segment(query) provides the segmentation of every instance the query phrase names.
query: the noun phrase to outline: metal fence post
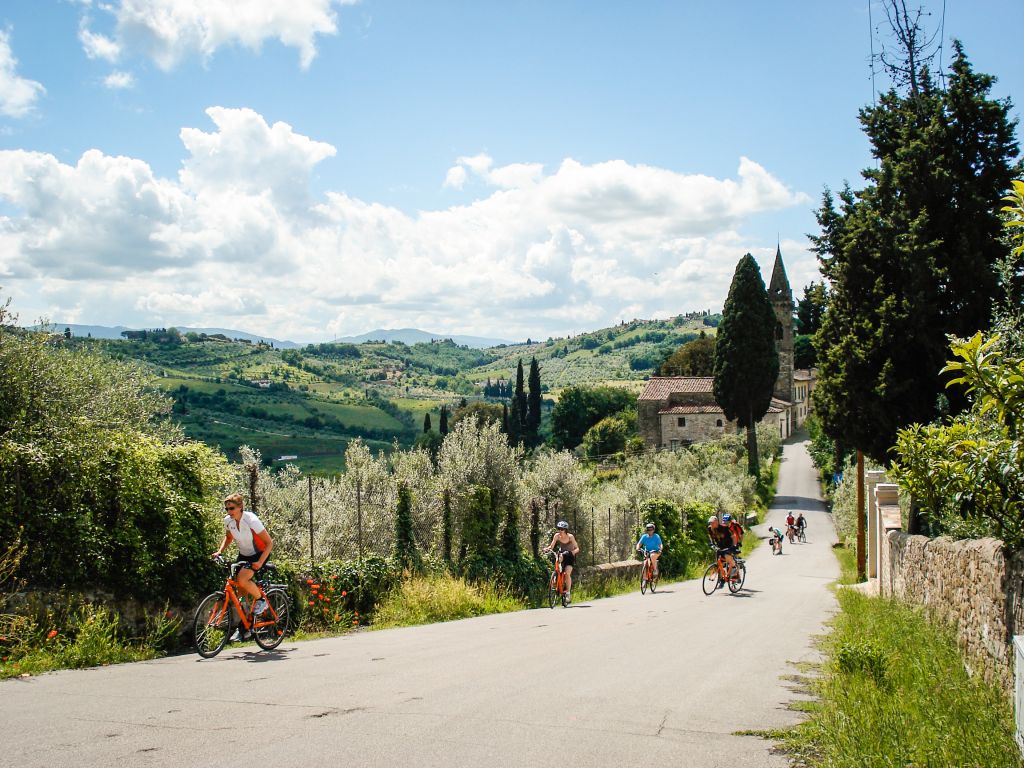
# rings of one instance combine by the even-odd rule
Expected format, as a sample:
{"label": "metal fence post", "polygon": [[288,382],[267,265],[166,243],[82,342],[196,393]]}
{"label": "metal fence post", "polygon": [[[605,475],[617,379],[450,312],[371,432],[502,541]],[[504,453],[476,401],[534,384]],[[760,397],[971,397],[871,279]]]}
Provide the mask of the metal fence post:
{"label": "metal fence post", "polygon": [[540,527],[539,526],[539,507],[535,499],[531,499],[530,504],[530,540],[531,548],[534,558],[539,557]]}
{"label": "metal fence post", "polygon": [[311,566],[315,560],[314,543],[313,501],[313,479],[311,475],[307,476],[308,484],[308,504],[309,526],[310,560]]}
{"label": "metal fence post", "polygon": [[610,506],[607,511],[607,521],[608,525],[607,529],[608,537],[608,542],[607,546],[608,552],[608,563],[613,562],[612,557],[612,530],[611,528],[612,514]]}
{"label": "metal fence post", "polygon": [[362,513],[361,504],[361,480],[357,478],[356,487],[357,517],[357,535],[358,557],[358,562],[362,565],[363,555]]}
{"label": "metal fence post", "polygon": [[590,525],[591,529],[591,556],[592,566],[596,564],[596,554],[597,544],[595,534],[595,510],[592,504]]}

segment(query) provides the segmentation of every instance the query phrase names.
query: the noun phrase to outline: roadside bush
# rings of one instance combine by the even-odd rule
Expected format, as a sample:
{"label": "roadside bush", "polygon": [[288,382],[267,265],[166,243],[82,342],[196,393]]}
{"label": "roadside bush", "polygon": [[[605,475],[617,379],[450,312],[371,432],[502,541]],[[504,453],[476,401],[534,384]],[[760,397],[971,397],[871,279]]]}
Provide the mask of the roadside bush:
{"label": "roadside bush", "polygon": [[374,628],[406,626],[454,620],[470,617],[518,610],[525,607],[524,599],[516,597],[507,589],[498,584],[486,582],[470,583],[446,573],[436,573],[407,579],[387,596],[378,609],[374,622]]}
{"label": "roadside bush", "polygon": [[356,561],[326,560],[313,564],[284,560],[277,560],[277,567],[289,589],[293,609],[292,626],[317,631],[368,623],[378,605],[400,581],[401,573],[393,560],[377,556],[364,558],[361,564]]}

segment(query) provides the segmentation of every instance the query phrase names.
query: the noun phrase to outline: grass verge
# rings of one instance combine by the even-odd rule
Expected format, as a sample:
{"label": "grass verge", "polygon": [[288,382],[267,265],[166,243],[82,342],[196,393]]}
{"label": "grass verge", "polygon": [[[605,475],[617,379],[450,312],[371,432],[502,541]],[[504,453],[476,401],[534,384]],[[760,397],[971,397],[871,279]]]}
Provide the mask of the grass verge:
{"label": "grass verge", "polygon": [[444,573],[407,578],[381,602],[375,613],[371,629],[382,629],[448,621],[476,616],[519,610],[526,607],[526,602],[515,597],[506,590],[489,583],[470,584],[459,578]]}
{"label": "grass verge", "polygon": [[148,633],[143,638],[129,638],[124,635],[116,615],[104,608],[96,606],[83,606],[70,619],[63,630],[49,629],[27,619],[21,622],[16,631],[18,636],[5,635],[0,638],[0,679],[38,674],[61,669],[93,667],[119,663],[147,660],[165,655],[168,645],[173,643],[178,629],[178,623],[163,619],[152,622]]}
{"label": "grass verge", "polygon": [[[1002,690],[968,674],[951,629],[930,622],[923,609],[892,600],[870,596],[843,588],[837,592],[841,611],[833,621],[833,632],[821,641],[827,660],[810,686],[818,700],[801,709],[809,713],[808,719],[792,729],[760,733],[778,743],[797,765],[825,768],[889,768],[893,766],[1021,766],[1020,753],[1014,741],[1012,707]],[[844,576],[856,578],[855,562],[843,565]]]}

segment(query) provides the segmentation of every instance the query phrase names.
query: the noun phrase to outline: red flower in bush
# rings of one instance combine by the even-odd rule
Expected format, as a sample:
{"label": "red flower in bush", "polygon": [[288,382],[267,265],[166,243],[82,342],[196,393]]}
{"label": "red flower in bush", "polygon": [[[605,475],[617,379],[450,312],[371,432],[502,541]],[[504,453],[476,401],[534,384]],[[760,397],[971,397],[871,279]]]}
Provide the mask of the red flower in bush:
{"label": "red flower in bush", "polygon": [[313,600],[309,600],[308,603],[309,606],[313,606],[314,605],[314,601]]}
{"label": "red flower in bush", "polygon": [[341,594],[342,594],[342,597],[346,597],[348,592],[343,590]]}
{"label": "red flower in bush", "polygon": [[51,639],[55,638],[58,634],[58,630],[53,629],[49,631],[47,635],[47,639]]}

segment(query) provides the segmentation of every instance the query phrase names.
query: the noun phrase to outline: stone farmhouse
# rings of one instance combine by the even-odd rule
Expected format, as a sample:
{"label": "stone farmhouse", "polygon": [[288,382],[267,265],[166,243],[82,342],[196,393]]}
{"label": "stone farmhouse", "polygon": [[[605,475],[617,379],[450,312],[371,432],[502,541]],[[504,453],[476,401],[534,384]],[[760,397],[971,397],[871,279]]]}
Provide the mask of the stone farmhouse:
{"label": "stone farmhouse", "polygon": [[[647,449],[673,449],[693,443],[713,440],[737,432],[736,422],[727,420],[723,411],[714,400],[712,377],[651,377],[638,399],[638,427]],[[778,248],[768,292],[776,317],[776,345],[779,355],[779,373],[770,407],[763,420],[777,426],[781,438],[785,439],[804,423],[810,410],[810,397],[815,381],[815,371],[794,370],[793,297],[782,259]]]}

